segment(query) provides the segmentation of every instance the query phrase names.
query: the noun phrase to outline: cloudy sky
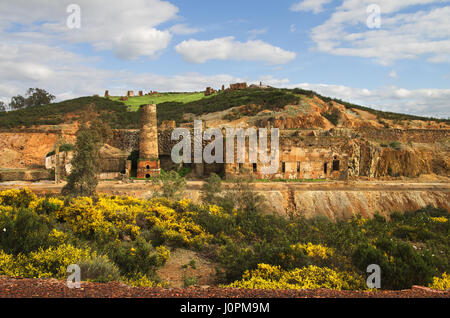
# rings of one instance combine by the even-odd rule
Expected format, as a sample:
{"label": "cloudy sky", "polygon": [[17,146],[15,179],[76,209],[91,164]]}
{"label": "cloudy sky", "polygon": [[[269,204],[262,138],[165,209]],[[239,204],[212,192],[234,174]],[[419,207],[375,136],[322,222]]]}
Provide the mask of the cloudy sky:
{"label": "cloudy sky", "polygon": [[260,82],[278,87],[298,87],[315,90],[319,93],[383,110],[448,118],[450,113],[450,0],[231,0],[225,1],[187,0],[69,0],[0,0],[0,99],[8,103],[12,95],[23,94],[28,87],[45,88],[57,96],[58,100],[103,93],[106,88],[114,95],[123,95],[126,90],[191,91],[203,90],[207,86],[220,87],[236,81]]}

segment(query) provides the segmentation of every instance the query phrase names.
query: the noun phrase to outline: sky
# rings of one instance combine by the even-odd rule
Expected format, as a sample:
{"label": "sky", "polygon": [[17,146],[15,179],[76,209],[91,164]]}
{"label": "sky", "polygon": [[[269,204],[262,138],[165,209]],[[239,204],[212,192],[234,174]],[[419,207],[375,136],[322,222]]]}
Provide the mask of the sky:
{"label": "sky", "polygon": [[236,82],[261,83],[277,87],[311,89],[321,94],[381,110],[445,118],[450,118],[450,0],[231,0],[225,1],[187,0],[57,0],[0,0],[0,100],[8,104],[12,96],[25,94],[28,87],[44,88],[56,96],[58,101],[77,97],[103,93],[107,88],[112,95],[124,95],[128,90],[185,91],[202,91],[209,85],[216,88]]}

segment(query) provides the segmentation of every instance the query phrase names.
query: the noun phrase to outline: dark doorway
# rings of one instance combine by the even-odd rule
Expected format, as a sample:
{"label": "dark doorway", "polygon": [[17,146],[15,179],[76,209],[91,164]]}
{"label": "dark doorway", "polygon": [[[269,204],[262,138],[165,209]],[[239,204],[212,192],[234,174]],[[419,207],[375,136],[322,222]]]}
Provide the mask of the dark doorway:
{"label": "dark doorway", "polygon": [[327,174],[327,163],[324,163],[324,173]]}
{"label": "dark doorway", "polygon": [[253,163],[253,172],[257,172],[257,164],[255,163]]}
{"label": "dark doorway", "polygon": [[297,162],[297,172],[300,172],[301,170],[301,163],[299,162]]}
{"label": "dark doorway", "polygon": [[282,173],[285,173],[286,169],[286,165],[285,162],[282,162]]}
{"label": "dark doorway", "polygon": [[338,160],[334,160],[333,163],[333,171],[339,171],[340,169],[340,161]]}
{"label": "dark doorway", "polygon": [[150,178],[150,174],[146,174],[146,177],[147,179]]}

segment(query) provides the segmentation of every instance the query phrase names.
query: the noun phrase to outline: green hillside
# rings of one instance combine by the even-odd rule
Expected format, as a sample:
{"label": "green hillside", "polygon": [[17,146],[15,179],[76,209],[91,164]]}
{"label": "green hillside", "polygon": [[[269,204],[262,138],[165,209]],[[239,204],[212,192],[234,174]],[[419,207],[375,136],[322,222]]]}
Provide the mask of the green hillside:
{"label": "green hillside", "polygon": [[[196,101],[208,97],[205,97],[203,92],[196,92],[192,93],[160,93],[155,95],[149,96],[147,95],[140,97],[139,96],[129,97],[127,101],[120,101],[130,107],[128,109],[132,111],[137,111],[140,105],[145,104],[149,104],[154,103],[158,104],[168,102],[172,102],[187,103]],[[119,101],[120,96],[111,96],[110,99],[114,101]]]}
{"label": "green hillside", "polygon": [[450,120],[428,118],[404,114],[400,114],[380,111],[319,95],[315,92],[298,89],[264,89],[251,88],[241,90],[220,92],[204,98],[203,93],[164,93],[153,96],[134,97],[125,102],[118,101],[118,97],[105,98],[101,97],[83,97],[47,105],[0,113],[0,128],[7,129],[25,127],[30,127],[34,125],[58,125],[75,121],[81,118],[89,105],[100,117],[104,121],[110,124],[111,128],[122,129],[135,129],[139,127],[139,119],[138,106],[144,104],[155,102],[158,108],[158,121],[169,120],[174,120],[179,123],[183,121],[183,114],[190,113],[196,115],[226,110],[232,107],[246,105],[258,105],[260,110],[265,109],[279,111],[286,105],[298,104],[303,96],[310,97],[317,96],[327,103],[334,101],[342,104],[349,108],[358,108],[372,113],[381,118],[399,120],[431,120],[439,122],[450,122]]}

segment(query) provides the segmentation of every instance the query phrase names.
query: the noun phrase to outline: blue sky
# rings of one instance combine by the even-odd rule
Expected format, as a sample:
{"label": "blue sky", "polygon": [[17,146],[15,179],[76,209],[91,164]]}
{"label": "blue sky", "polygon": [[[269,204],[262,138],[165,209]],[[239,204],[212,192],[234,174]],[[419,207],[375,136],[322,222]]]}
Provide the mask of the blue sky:
{"label": "blue sky", "polygon": [[[95,0],[48,1],[40,0],[0,1],[0,100],[7,102],[16,94],[23,94],[28,87],[42,87],[56,95],[58,100],[101,93],[108,88],[112,94],[124,94],[126,90],[191,91],[203,90],[207,86],[219,87],[236,81],[261,82],[277,87],[300,87],[317,91],[323,94],[383,110],[450,118],[450,0],[299,0],[267,1],[141,0],[117,1]],[[79,18],[81,28],[69,28],[67,22],[69,16]],[[82,11],[66,11],[73,2]],[[379,25],[370,25],[379,21]]]}

